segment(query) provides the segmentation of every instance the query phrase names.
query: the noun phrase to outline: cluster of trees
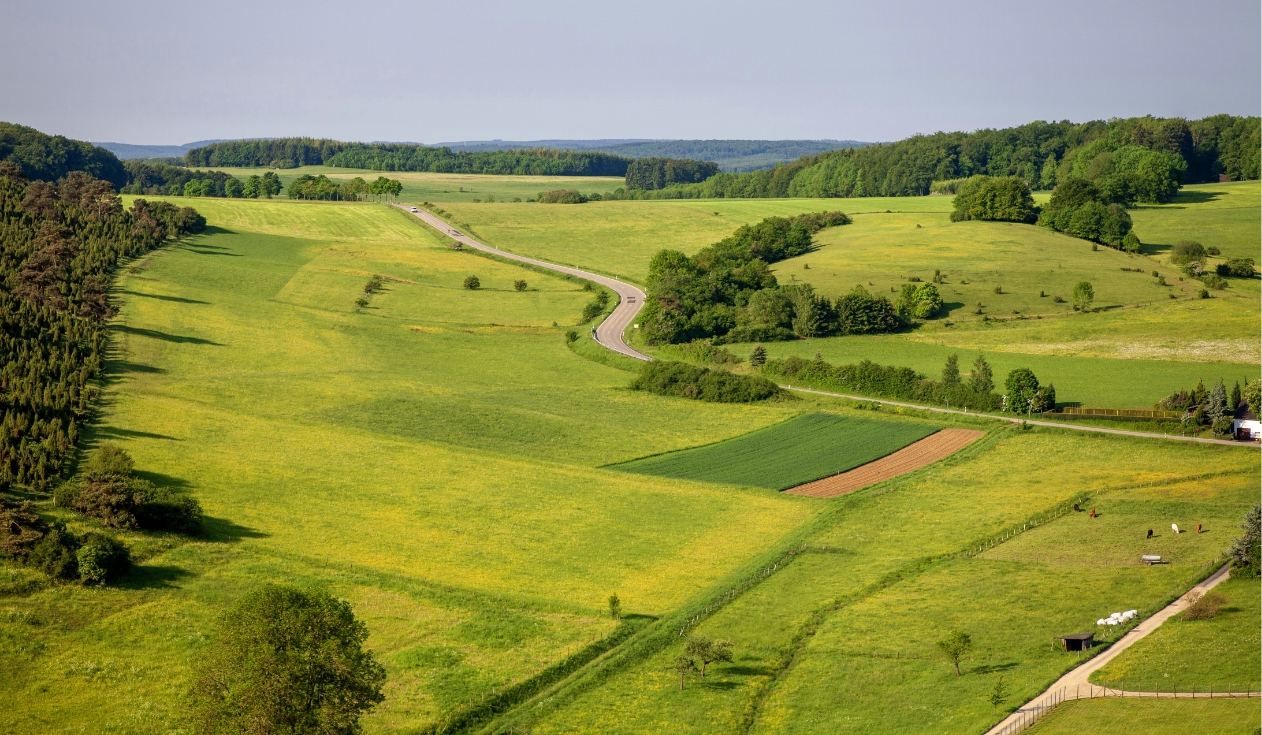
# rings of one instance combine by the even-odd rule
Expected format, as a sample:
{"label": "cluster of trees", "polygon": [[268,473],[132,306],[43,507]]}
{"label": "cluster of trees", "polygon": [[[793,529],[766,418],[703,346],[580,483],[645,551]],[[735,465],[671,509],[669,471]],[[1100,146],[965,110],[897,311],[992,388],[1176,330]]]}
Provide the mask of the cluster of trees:
{"label": "cluster of trees", "polygon": [[627,189],[658,190],[672,185],[698,183],[720,172],[717,164],[706,161],[652,157],[638,159],[628,165],[625,180]]}
{"label": "cluster of trees", "polygon": [[844,225],[851,220],[840,212],[805,214],[794,218],[771,217],[753,225],[742,226],[733,235],[690,256],[678,251],[661,250],[651,260],[647,282],[648,299],[641,317],[646,338],[653,344],[686,342],[694,339],[725,336],[740,328],[728,341],[790,338],[798,328],[808,337],[837,330],[840,319],[833,304],[815,294],[809,286],[779,286],[767,264],[806,253],[811,247],[812,235],[825,227]]}
{"label": "cluster of trees", "polygon": [[575,204],[587,203],[592,198],[582,194],[577,189],[557,189],[539,193],[537,200],[540,203]]}
{"label": "cluster of trees", "polygon": [[121,258],[136,256],[161,245],[167,239],[203,229],[206,221],[193,209],[139,199],[125,212],[111,184],[74,171],[55,185],[40,181],[26,181],[20,168],[0,162],[0,296],[0,487],[1,491],[13,484],[39,488],[61,472],[64,460],[73,449],[95,393],[93,382],[100,372],[107,339],[106,320],[116,312],[107,297],[111,272]]}
{"label": "cluster of trees", "polygon": [[821,359],[809,360],[797,357],[768,360],[762,368],[763,374],[772,378],[815,387],[878,397],[968,408],[983,411],[997,410],[1003,407],[1003,398],[994,393],[993,373],[987,361],[980,354],[974,364],[972,374],[966,382],[961,378],[956,355],[948,358],[940,381],[934,381],[910,368],[880,365],[868,360],[855,364],[833,366]]}
{"label": "cluster of trees", "polygon": [[632,159],[600,152],[543,149],[467,152],[453,152],[450,148],[405,144],[370,144],[306,138],[279,138],[271,140],[230,141],[215,143],[188,151],[184,159],[187,166],[212,167],[220,166],[292,168],[305,165],[323,165],[384,171],[411,171],[486,174],[594,176],[624,176]]}
{"label": "cluster of trees", "polygon": [[131,181],[122,189],[122,193],[192,197],[269,198],[280,193],[284,189],[276,172],[267,172],[261,175],[251,175],[243,181],[227,173],[219,171],[196,171],[180,166],[173,166],[130,159],[125,165]]}
{"label": "cluster of trees", "polygon": [[322,174],[317,176],[304,175],[297,178],[288,186],[288,197],[292,199],[350,201],[397,199],[403,188],[401,181],[380,177],[370,183],[361,177],[355,177],[341,184],[335,182]]}
{"label": "cluster of trees", "polygon": [[1183,240],[1175,243],[1170,252],[1170,259],[1173,264],[1180,266],[1186,275],[1202,281],[1208,288],[1225,289],[1228,284],[1226,278],[1239,278],[1252,279],[1255,275],[1253,258],[1231,258],[1216,265],[1212,273],[1207,267],[1207,257],[1221,255],[1217,247],[1206,247],[1197,241]]}
{"label": "cluster of trees", "polygon": [[0,496],[0,556],[40,571],[57,580],[66,581],[78,580],[86,584],[106,584],[124,575],[130,570],[130,556],[126,546],[106,534],[94,532],[78,535],[68,530],[63,523],[47,521],[38,514],[30,502],[12,503]]}
{"label": "cluster of trees", "polygon": [[628,387],[660,395],[682,397],[712,402],[743,403],[765,400],[783,392],[777,385],[766,378],[758,375],[741,375],[722,370],[713,370],[680,362],[657,360],[643,364],[639,373]]}
{"label": "cluster of trees", "polygon": [[110,528],[168,531],[192,535],[200,534],[202,530],[202,508],[196,499],[153,484],[134,475],[134,464],[129,455],[119,447],[106,443],[92,453],[81,476],[57,489],[57,500],[88,516],[94,517]]}
{"label": "cluster of trees", "polygon": [[953,203],[952,221],[976,220],[1033,223],[1038,217],[1028,183],[1019,177],[991,177],[979,174],[962,180],[953,180],[955,196]]}
{"label": "cluster of trees", "polygon": [[1129,252],[1139,252],[1141,245],[1137,237],[1131,232],[1132,221],[1125,208],[1125,204],[1093,182],[1082,178],[1069,178],[1056,187],[1048,204],[1038,216],[1038,224],[1072,236],[1092,241]]}
{"label": "cluster of trees", "polygon": [[1158,401],[1153,407],[1159,410],[1184,412],[1184,427],[1209,427],[1217,435],[1228,435],[1232,432],[1233,419],[1246,409],[1256,416],[1262,415],[1262,380],[1247,381],[1242,391],[1238,380],[1229,393],[1223,381],[1219,381],[1208,391],[1201,380],[1192,390],[1179,390]]}
{"label": "cluster of trees", "polygon": [[740,174],[719,173],[700,183],[671,186],[651,193],[652,198],[696,198],[913,196],[930,193],[933,182],[983,175],[994,177],[1019,177],[1036,189],[1051,190],[1063,179],[1075,177],[1095,178],[1121,174],[1133,187],[1136,198],[1168,196],[1171,181],[1195,182],[1216,180],[1220,174],[1236,179],[1259,179],[1259,118],[1221,115],[1194,121],[1145,117],[1075,124],[1068,122],[1036,122],[1013,128],[915,136],[901,141],[810,155],[772,169]]}
{"label": "cluster of trees", "polygon": [[84,141],[73,140],[60,136],[50,136],[30,127],[0,122],[0,161],[9,162],[19,167],[27,179],[42,181],[56,181],[65,177],[72,171],[82,171],[97,179],[106,181],[118,189],[128,183],[129,175],[123,164],[113,153]]}

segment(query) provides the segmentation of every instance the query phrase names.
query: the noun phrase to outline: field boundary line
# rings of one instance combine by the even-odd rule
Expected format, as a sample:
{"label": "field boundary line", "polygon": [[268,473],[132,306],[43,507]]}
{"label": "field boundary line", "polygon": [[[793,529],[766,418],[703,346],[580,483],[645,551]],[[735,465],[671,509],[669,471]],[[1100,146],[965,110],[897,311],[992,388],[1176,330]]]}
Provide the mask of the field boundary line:
{"label": "field boundary line", "polygon": [[1065,424],[1034,419],[1026,419],[937,407],[885,399],[823,391],[810,388],[779,385],[781,389],[860,401],[883,404],[933,412],[964,416],[981,417],[1010,423],[1135,437],[1172,440],[1239,447],[1260,448],[1262,445],[1241,443],[1237,441],[1192,437],[1178,436],[1100,427]]}

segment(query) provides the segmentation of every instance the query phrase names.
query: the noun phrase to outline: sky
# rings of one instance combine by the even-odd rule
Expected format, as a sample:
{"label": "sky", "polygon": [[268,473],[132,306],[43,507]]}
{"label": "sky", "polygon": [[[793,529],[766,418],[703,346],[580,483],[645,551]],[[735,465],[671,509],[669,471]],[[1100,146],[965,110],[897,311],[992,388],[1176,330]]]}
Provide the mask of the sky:
{"label": "sky", "polygon": [[1012,126],[1036,120],[1085,120],[1144,115],[1198,117],[1220,113],[1258,116],[1262,105],[1262,13],[1258,0],[1028,3],[957,0],[950,2],[657,2],[367,2],[220,0],[213,2],[0,2],[0,119],[75,138],[138,144],[176,144],[214,138],[309,136],[347,140],[438,141],[633,138],[896,140],[916,133]]}

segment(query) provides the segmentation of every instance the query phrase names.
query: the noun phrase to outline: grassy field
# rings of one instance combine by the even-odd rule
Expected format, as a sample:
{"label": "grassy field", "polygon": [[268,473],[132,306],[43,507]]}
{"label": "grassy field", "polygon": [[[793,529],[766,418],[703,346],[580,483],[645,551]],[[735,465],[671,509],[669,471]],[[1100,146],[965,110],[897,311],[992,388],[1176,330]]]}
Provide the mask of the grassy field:
{"label": "grassy field", "polygon": [[274,171],[279,175],[284,186],[302,175],[325,175],[337,182],[346,181],[359,176],[371,182],[381,175],[403,183],[402,200],[412,202],[466,202],[494,200],[504,202],[534,198],[542,191],[576,188],[585,194],[609,192],[625,185],[623,177],[545,176],[513,176],[417,172],[398,172],[352,169],[324,166],[306,166],[293,169],[222,167],[200,170],[219,170],[243,179],[253,174],[260,175],[268,171]]}
{"label": "grassy field", "polygon": [[[1219,691],[1258,690],[1259,672],[1262,668],[1262,641],[1259,634],[1259,621],[1262,617],[1259,601],[1261,591],[1257,579],[1230,579],[1213,590],[1228,597],[1227,605],[1211,620],[1186,621],[1179,615],[1133,646],[1092,676],[1092,682],[1128,682],[1127,688],[1151,691],[1156,687],[1186,689],[1195,685],[1203,692],[1208,685]],[[1215,530],[1234,531],[1230,524],[1222,523]]]}
{"label": "grassy field", "polygon": [[609,468],[638,474],[781,490],[834,475],[883,457],[933,433],[939,426],[916,422],[841,417],[823,414],[810,414],[796,417],[788,421],[715,444],[614,465]]}
{"label": "grassy field", "polygon": [[1258,215],[1262,202],[1262,189],[1257,181],[1189,185],[1184,187],[1171,203],[1159,205],[1141,205],[1131,212],[1135,232],[1144,244],[1146,252],[1151,250],[1164,257],[1172,245],[1181,240],[1194,240],[1208,246],[1220,247],[1223,257],[1249,257],[1261,264],[1262,225]]}
{"label": "grassy field", "polygon": [[[1099,499],[1118,497],[1196,503],[1205,515],[1234,516],[1254,492],[1257,455],[1236,450],[1203,452],[1205,448],[1034,431],[1009,431],[993,435],[932,468],[832,501],[837,509],[808,541],[805,553],[697,626],[699,633],[735,641],[735,662],[712,667],[705,680],[692,678],[683,692],[668,666],[683,644],[672,645],[639,665],[615,672],[600,689],[539,704],[544,716],[523,722],[535,733],[743,733],[826,732],[975,732],[1000,718],[984,700],[998,674],[1004,675],[1016,701],[1036,693],[1078,659],[1050,647],[1051,636],[1094,623],[1101,609],[1129,602],[1147,612],[1164,604],[1172,589],[1189,583],[1219,551],[1204,534],[1173,564],[1158,569],[1110,559],[1090,566],[1048,558],[959,557],[956,553],[1081,493],[1151,482],[1176,481],[1134,490],[1110,490]],[[933,643],[955,626],[971,632],[977,645],[960,679],[939,656]],[[1018,544],[1044,546],[1034,536],[1041,533],[1071,545],[1077,543],[1076,514],[1018,536],[995,550]],[[1181,480],[1194,472],[1231,471],[1228,477]],[[1112,509],[1095,520],[1112,518]]]}
{"label": "grassy field", "polygon": [[[132,454],[145,477],[192,492],[209,515],[207,540],[190,542],[145,533],[126,536],[143,563],[121,588],[56,587],[0,599],[0,689],[7,732],[166,732],[178,729],[190,672],[217,615],[246,590],[269,580],[324,587],[352,601],[390,675],[386,702],[368,721],[369,732],[408,732],[537,672],[613,629],[598,612],[615,590],[629,613],[663,614],[724,576],[814,514],[820,505],[766,491],[701,485],[597,469],[600,465],[711,442],[782,421],[810,404],[728,406],[660,398],[626,390],[627,373],[585,359],[566,347],[563,335],[587,299],[578,284],[449,250],[404,214],[376,205],[201,200],[213,231],[135,263],[116,286],[122,305],[102,415],[89,440],[117,441]],[[363,311],[353,305],[371,273],[393,278]],[[471,272],[495,287],[466,293],[458,283]],[[532,290],[519,293],[504,288],[514,278],[526,278]]]}
{"label": "grassy field", "polygon": [[1120,699],[1095,699],[1069,702],[1057,708],[1027,732],[1033,735],[1075,735],[1088,732],[1094,735],[1180,735],[1190,728],[1203,735],[1254,735],[1258,730],[1262,717],[1258,699],[1172,700]]}
{"label": "grassy field", "polygon": [[[996,384],[1001,387],[1009,371],[1022,367],[1032,369],[1042,384],[1053,383],[1057,390],[1057,399],[1061,404],[1123,408],[1151,408],[1153,403],[1177,389],[1194,387],[1199,379],[1209,387],[1220,378],[1226,380],[1229,390],[1234,381],[1244,382],[1258,375],[1258,366],[1240,363],[1179,362],[1166,360],[1115,359],[986,350],[983,354],[992,367]],[[958,353],[961,371],[968,373],[978,352],[975,348],[908,339],[906,335],[890,335],[841,337],[790,341],[764,344],[770,357],[798,356],[809,359],[818,353],[824,360],[834,364],[856,363],[866,358],[881,364],[910,367],[934,379],[939,377],[947,356]],[[725,347],[739,356],[747,357],[753,345],[736,344]]]}

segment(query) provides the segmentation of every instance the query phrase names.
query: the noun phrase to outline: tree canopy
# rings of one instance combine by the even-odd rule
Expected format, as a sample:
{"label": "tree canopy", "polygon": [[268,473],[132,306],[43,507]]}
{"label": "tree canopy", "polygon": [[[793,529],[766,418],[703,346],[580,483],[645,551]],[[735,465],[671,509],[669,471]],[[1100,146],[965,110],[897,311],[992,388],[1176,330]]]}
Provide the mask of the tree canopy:
{"label": "tree canopy", "polygon": [[112,152],[89,143],[58,136],[51,136],[29,127],[4,122],[0,122],[0,161],[7,161],[20,167],[25,177],[30,180],[52,182],[63,178],[73,171],[82,171],[119,189],[128,182],[129,176],[122,162]]}

